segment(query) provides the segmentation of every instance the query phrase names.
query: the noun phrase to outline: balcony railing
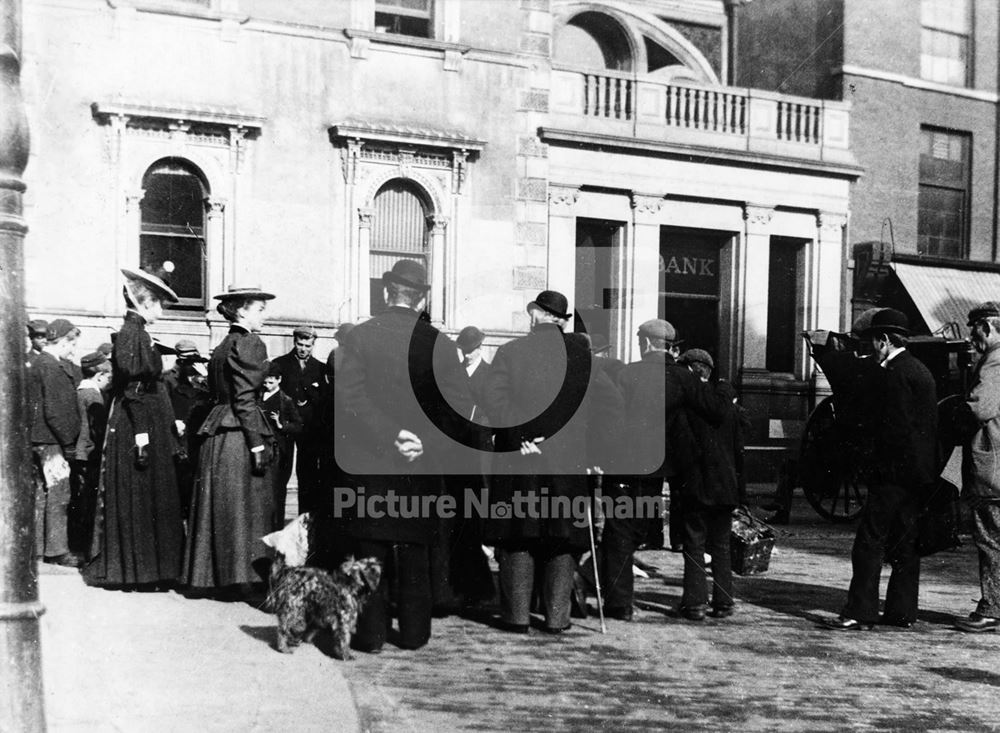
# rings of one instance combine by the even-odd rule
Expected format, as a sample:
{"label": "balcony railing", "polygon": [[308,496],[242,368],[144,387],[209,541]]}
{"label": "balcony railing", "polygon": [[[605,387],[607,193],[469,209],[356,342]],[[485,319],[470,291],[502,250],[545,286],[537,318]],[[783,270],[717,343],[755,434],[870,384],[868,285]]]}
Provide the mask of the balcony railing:
{"label": "balcony railing", "polygon": [[838,163],[854,163],[848,149],[849,103],[796,97],[766,91],[729,87],[713,87],[648,80],[626,73],[607,71],[598,72],[557,68],[553,72],[550,111],[553,124],[565,128],[601,134],[633,137],[679,144],[702,145],[749,152]]}

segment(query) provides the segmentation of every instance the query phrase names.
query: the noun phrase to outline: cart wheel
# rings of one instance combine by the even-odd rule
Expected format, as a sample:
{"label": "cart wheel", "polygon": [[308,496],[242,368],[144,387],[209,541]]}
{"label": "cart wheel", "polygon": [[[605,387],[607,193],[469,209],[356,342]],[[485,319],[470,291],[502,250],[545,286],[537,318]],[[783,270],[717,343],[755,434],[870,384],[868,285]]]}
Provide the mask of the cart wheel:
{"label": "cart wheel", "polygon": [[868,484],[865,478],[863,462],[858,459],[857,451],[842,441],[836,428],[834,405],[831,397],[827,397],[817,405],[808,419],[803,439],[800,463],[801,479],[804,493],[809,503],[820,516],[832,522],[846,522],[856,519],[860,514],[868,497]]}

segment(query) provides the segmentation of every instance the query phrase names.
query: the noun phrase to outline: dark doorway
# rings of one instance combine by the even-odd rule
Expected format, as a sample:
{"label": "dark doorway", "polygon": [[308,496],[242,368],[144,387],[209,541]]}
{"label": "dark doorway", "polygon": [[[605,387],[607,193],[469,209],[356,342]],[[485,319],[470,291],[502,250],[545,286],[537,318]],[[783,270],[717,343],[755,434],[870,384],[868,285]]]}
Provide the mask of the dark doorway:
{"label": "dark doorway", "polygon": [[717,360],[719,355],[719,310],[720,248],[732,235],[728,233],[660,227],[659,310],[658,317],[666,319],[675,327],[679,338],[684,341],[682,349],[695,348],[705,349]]}
{"label": "dark doorway", "polygon": [[594,340],[603,339],[605,343],[610,343],[613,309],[617,307],[615,264],[624,223],[605,220],[578,218],[576,222],[575,309],[574,331],[579,332],[586,331]]}

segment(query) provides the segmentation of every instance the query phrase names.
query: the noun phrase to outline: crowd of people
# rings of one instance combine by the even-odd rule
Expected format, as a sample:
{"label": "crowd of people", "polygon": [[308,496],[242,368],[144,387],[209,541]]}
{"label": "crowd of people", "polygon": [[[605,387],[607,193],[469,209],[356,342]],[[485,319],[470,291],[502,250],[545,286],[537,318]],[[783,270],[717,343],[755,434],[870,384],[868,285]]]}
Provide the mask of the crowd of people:
{"label": "crowd of people", "polygon": [[[628,621],[633,617],[633,562],[637,548],[669,546],[684,553],[684,576],[679,615],[693,622],[734,613],[730,541],[732,509],[745,502],[742,411],[733,386],[716,378],[713,357],[701,348],[684,351],[671,322],[651,318],[637,329],[641,358],[628,365],[608,356],[607,344],[565,331],[572,312],[564,295],[544,290],[528,305],[531,332],[498,346],[490,362],[483,358],[484,332],[469,325],[453,341],[432,325],[424,310],[429,289],[423,265],[403,259],[383,275],[384,310],[365,322],[341,325],[325,365],[311,354],[318,334],[309,326],[294,329],[292,351],[269,361],[260,333],[272,294],[258,288],[234,287],[214,297],[230,331],[206,359],[187,339],[176,343],[174,369],[164,373],[161,350],[147,330],[178,297],[162,277],[140,270],[123,270],[125,318],[110,344],[72,361],[79,330],[66,319],[28,322],[28,393],[36,491],[36,555],[47,562],[80,567],[86,583],[111,589],[179,587],[188,593],[240,597],[259,589],[270,559],[261,538],[284,525],[288,483],[295,465],[299,510],[313,516],[312,563],[333,568],[348,556],[377,558],[386,572],[359,618],[353,646],[374,653],[385,645],[394,616],[398,621],[398,646],[416,649],[429,641],[433,616],[499,601],[498,629],[527,634],[535,612],[549,634],[570,628],[581,556],[597,544],[594,560],[606,617]],[[937,477],[934,379],[906,349],[907,322],[900,312],[883,308],[856,330],[875,353],[829,352],[818,357],[837,393],[864,405],[856,428],[875,458],[870,495],[852,552],[854,575],[844,610],[825,625],[838,631],[866,628],[877,622],[908,626],[916,620],[919,566],[914,527],[928,490]],[[958,627],[977,632],[1000,628],[1000,479],[995,448],[1000,420],[1000,305],[986,304],[970,314],[973,343],[982,355],[961,420],[968,443],[966,473],[972,491],[982,577],[982,602]],[[566,512],[367,512],[359,499],[448,497],[460,508],[468,491],[487,492],[490,507],[515,506],[524,495],[587,508],[586,521]],[[662,496],[665,484],[672,494],[668,538],[661,517],[624,512],[593,515],[595,492],[631,507]],[[886,553],[894,566],[883,614],[878,616],[878,578]],[[485,548],[493,548],[499,569],[495,586]]]}

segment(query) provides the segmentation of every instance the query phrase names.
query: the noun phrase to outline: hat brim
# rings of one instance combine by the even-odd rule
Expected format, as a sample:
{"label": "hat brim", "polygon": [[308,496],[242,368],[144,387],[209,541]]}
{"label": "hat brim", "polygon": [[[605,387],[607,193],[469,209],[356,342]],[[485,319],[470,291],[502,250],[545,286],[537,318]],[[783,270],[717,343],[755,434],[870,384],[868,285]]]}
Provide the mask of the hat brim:
{"label": "hat brim", "polygon": [[910,336],[910,329],[890,324],[871,327],[865,329],[857,334],[860,338],[869,338],[879,333],[891,333],[903,336]]}
{"label": "hat brim", "polygon": [[191,363],[207,363],[208,359],[199,353],[193,354],[186,354],[177,352],[176,356],[178,362]]}
{"label": "hat brim", "polygon": [[213,299],[222,301],[234,299],[257,300],[270,300],[275,298],[275,295],[258,289],[249,288],[236,291],[229,291],[213,296]]}
{"label": "hat brim", "polygon": [[530,301],[527,306],[526,309],[529,313],[533,307],[561,319],[570,319],[570,314],[560,312],[554,309],[550,308],[538,303],[537,301]]}
{"label": "hat brim", "polygon": [[160,296],[161,300],[165,300],[172,303],[179,303],[179,298],[175,292],[161,279],[142,270],[134,270],[122,267],[121,272],[124,277],[129,280],[142,282]]}
{"label": "hat brim", "polygon": [[418,283],[408,279],[390,271],[385,271],[382,278],[383,283],[392,282],[402,286],[411,288],[426,292],[430,289],[431,285],[424,283]]}

